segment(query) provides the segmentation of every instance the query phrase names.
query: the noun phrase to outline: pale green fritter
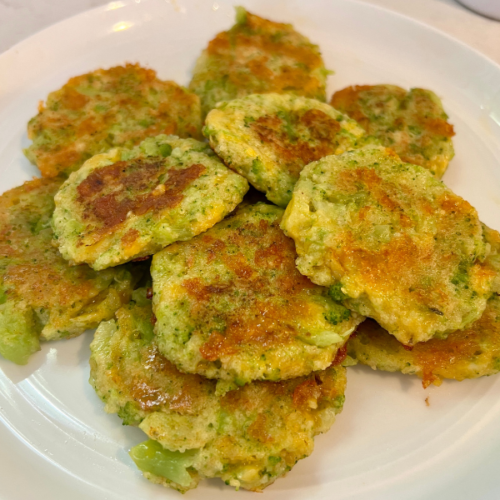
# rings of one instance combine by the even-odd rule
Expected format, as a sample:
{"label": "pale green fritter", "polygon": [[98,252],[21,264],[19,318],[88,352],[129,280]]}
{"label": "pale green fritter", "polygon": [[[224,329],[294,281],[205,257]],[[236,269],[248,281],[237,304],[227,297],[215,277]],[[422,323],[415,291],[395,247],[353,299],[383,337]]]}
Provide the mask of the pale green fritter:
{"label": "pale green fritter", "polygon": [[325,91],[326,77],[329,72],[325,68],[318,46],[313,44],[304,36],[295,31],[291,25],[273,22],[245,11],[242,7],[238,7],[236,23],[229,31],[221,32],[210,42],[197,61],[189,88],[200,97],[204,116],[219,102],[239,98],[256,93],[288,93],[326,101]]}
{"label": "pale green fritter", "polygon": [[408,91],[393,85],[365,85],[348,87],[335,93],[330,101],[333,107],[354,119],[361,125],[368,135],[377,138],[385,146],[394,150],[404,162],[420,165],[429,170],[439,179],[443,176],[454,153],[452,138],[455,134],[440,100],[433,91],[415,88]]}
{"label": "pale green fritter", "polygon": [[101,69],[72,78],[60,89],[49,94],[46,104],[40,103],[38,115],[32,118],[28,125],[28,137],[34,141],[25,151],[26,156],[38,167],[44,177],[65,176],[76,170],[88,159],[113,147],[133,147],[146,138],[160,134],[173,134],[183,137],[201,138],[201,111],[199,98],[173,82],[159,80],[154,70],[143,68],[137,64],[127,64],[107,69]]}
{"label": "pale green fritter", "polygon": [[194,373],[240,385],[256,380],[282,380],[301,376],[328,367],[362,318],[334,301],[328,294],[328,289],[315,285],[297,271],[295,264],[296,254],[293,241],[285,236],[279,227],[283,209],[263,203],[239,207],[236,212],[203,234],[189,241],[172,245],[154,256],[152,266],[156,341],[161,352],[183,372]]}
{"label": "pale green fritter", "polygon": [[162,135],[155,138],[148,138],[132,150],[118,148],[96,156],[89,160],[63,184],[55,199],[56,206],[53,218],[55,240],[63,257],[74,263],[87,263],[95,269],[99,270],[153,254],[175,241],[186,240],[206,230],[222,219],[240,203],[248,188],[248,183],[244,178],[226,168],[213,153],[207,145],[195,140]]}
{"label": "pale green fritter", "polygon": [[53,234],[49,224],[54,206],[54,196],[62,182],[62,179],[35,179],[0,195],[0,355],[18,364],[25,364],[31,354],[39,349],[39,340],[54,340],[76,336],[110,318],[121,305],[129,300],[134,280],[129,267],[121,267],[97,273],[86,265],[70,267],[51,244]]}
{"label": "pale green fritter", "polygon": [[219,477],[233,487],[259,491],[289,471],[297,461],[310,455],[313,449],[315,435],[328,430],[343,407],[345,384],[345,368],[334,366],[309,376],[282,382],[256,382],[225,393],[218,392],[216,382],[194,375],[181,373],[160,354],[154,342],[151,305],[143,290],[137,290],[130,304],[117,311],[116,319],[100,324],[91,346],[91,383],[99,396],[106,404],[106,412],[119,414],[125,424],[139,426],[151,439],[131,449],[130,455],[148,479],[183,492],[194,487],[204,478]]}
{"label": "pale green fritter", "polygon": [[436,337],[445,338],[449,333],[466,327],[481,316],[492,293],[496,274],[490,265],[484,262],[490,248],[483,236],[483,230],[476,211],[468,202],[456,195],[422,167],[402,162],[392,150],[379,147],[372,147],[325,158],[309,165],[303,171],[283,219],[282,227],[295,241],[299,257],[297,264],[300,271],[316,283],[330,287],[332,296],[351,309],[373,318],[401,342],[409,345]]}
{"label": "pale green fritter", "polygon": [[365,144],[363,138],[364,132],[354,121],[326,104],[316,100],[288,95],[269,94],[251,96],[219,104],[207,117],[204,132],[212,147],[228,166],[242,175],[257,189],[265,193],[268,199],[279,206],[286,207],[291,198],[294,186],[304,166],[325,156],[342,153]]}
{"label": "pale green fritter", "polygon": [[410,350],[372,320],[368,320],[359,326],[355,335],[348,341],[348,354],[360,363],[375,369],[392,372],[399,371],[405,374],[416,375],[422,379],[425,388],[431,384],[440,385],[442,379],[461,380],[492,375],[500,372],[500,297],[496,293],[490,298],[482,317],[465,329],[453,332],[445,339],[435,339],[415,344]]}

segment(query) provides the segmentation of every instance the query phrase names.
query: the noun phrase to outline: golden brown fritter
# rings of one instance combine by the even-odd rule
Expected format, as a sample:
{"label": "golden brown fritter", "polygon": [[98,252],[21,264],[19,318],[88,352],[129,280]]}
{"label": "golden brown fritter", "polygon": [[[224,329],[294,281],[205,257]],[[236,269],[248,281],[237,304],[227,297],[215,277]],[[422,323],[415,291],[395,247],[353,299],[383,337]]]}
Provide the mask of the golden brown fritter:
{"label": "golden brown fritter", "polygon": [[367,320],[359,326],[356,332],[348,342],[348,354],[362,364],[367,365],[374,369],[393,372],[400,371],[405,374],[416,375],[423,379],[422,383],[425,388],[431,384],[440,385],[443,379],[454,379],[459,381],[470,378],[493,375],[500,371],[500,297],[495,293],[490,300],[481,318],[465,329],[452,332],[445,340],[434,339],[409,347],[400,343],[373,320]]}
{"label": "golden brown fritter", "polygon": [[297,461],[310,455],[314,445],[313,437],[329,429],[344,404],[345,369],[338,365],[308,376],[281,382],[257,382],[223,393],[215,382],[199,376],[181,373],[160,354],[154,342],[151,306],[143,291],[135,291],[132,302],[118,311],[115,320],[101,323],[91,345],[91,382],[97,393],[106,404],[106,412],[117,413],[127,425],[138,425],[151,439],[131,449],[131,456],[149,480],[183,491],[196,487],[201,478],[218,477],[233,487],[260,491],[288,472]]}
{"label": "golden brown fritter", "polygon": [[94,271],[86,265],[71,267],[51,244],[53,233],[49,223],[54,207],[54,196],[62,183],[62,179],[35,179],[9,191],[0,196],[0,352],[4,357],[20,364],[26,363],[29,356],[39,348],[39,336],[44,341],[76,336],[89,328],[95,328],[101,320],[109,319],[120,306],[129,299],[134,281],[128,268],[121,267],[103,272]]}
{"label": "golden brown fritter", "polygon": [[264,192],[269,200],[285,208],[291,198],[293,189],[304,166],[327,155],[336,154],[358,147],[363,144],[363,131],[354,120],[333,109],[327,104],[311,99],[289,95],[269,94],[253,94],[244,98],[222,103],[207,116],[204,131],[212,147],[228,166],[242,175],[257,189]]}
{"label": "golden brown fritter", "polygon": [[295,241],[299,256],[297,263],[299,270],[317,284],[333,287],[330,292],[347,307],[375,319],[401,342],[409,345],[435,338],[444,338],[453,331],[464,328],[480,317],[493,290],[496,272],[485,260],[491,250],[484,237],[483,230],[476,211],[468,202],[455,194],[424,168],[401,161],[391,149],[371,147],[324,158],[310,164],[303,170],[283,218],[282,227]]}
{"label": "golden brown fritter", "polygon": [[394,150],[404,162],[420,165],[429,170],[439,178],[443,176],[451,159],[455,156],[451,138],[455,135],[453,126],[447,121],[448,117],[444,111],[440,100],[433,91],[417,88],[408,91],[393,85],[351,86],[337,92],[332,96],[330,105],[354,119],[361,125],[368,135],[377,138],[385,146]]}
{"label": "golden brown fritter", "polygon": [[288,93],[326,101],[325,88],[327,73],[318,46],[311,43],[309,39],[295,31],[291,25],[273,22],[245,11],[242,7],[237,7],[237,23],[228,31],[219,33],[209,44],[198,59],[189,88],[201,98],[203,116],[207,114],[218,102],[239,98],[256,93]]}
{"label": "golden brown fritter", "polygon": [[147,137],[162,134],[173,134],[183,137],[200,138],[201,118],[199,98],[173,82],[159,80],[154,70],[143,68],[137,64],[127,64],[105,70],[101,69],[72,78],[60,89],[49,94],[46,104],[40,104],[38,115],[31,119],[28,125],[28,137],[34,141],[25,151],[26,156],[39,168],[44,177],[67,175],[76,170],[88,159],[113,147],[133,147]]}
{"label": "golden brown fritter", "polygon": [[305,375],[312,371],[324,369],[330,364],[361,318],[329,298],[327,289],[316,285],[297,271],[295,264],[296,255],[293,241],[285,236],[278,226],[284,211],[274,206],[260,203],[255,205],[239,207],[237,211],[205,233],[189,241],[172,245],[153,257],[152,269],[157,342],[160,351],[183,371],[243,384],[255,379],[280,380]]}
{"label": "golden brown fritter", "polygon": [[70,261],[77,263],[85,262],[95,269],[99,270],[151,255],[176,241],[189,239],[212,226],[235,208],[242,199],[248,188],[248,184],[244,178],[225,167],[206,144],[195,140],[163,135],[147,139],[131,150],[117,148],[96,156],[86,162],[78,172],[74,172],[63,185],[55,198],[56,208],[54,212],[53,223],[56,242],[62,255]]}

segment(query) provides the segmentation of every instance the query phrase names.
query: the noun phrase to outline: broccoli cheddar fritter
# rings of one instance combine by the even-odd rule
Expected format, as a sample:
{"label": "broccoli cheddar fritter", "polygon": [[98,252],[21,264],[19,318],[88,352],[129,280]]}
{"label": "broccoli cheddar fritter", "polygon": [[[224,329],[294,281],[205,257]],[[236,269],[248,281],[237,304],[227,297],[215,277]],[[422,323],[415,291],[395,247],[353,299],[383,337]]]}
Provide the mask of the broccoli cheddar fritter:
{"label": "broccoli cheddar fritter", "polygon": [[118,413],[125,424],[139,426],[151,440],[132,448],[130,455],[148,479],[183,492],[195,487],[204,478],[219,477],[229,485],[257,491],[261,490],[289,471],[297,461],[310,455],[314,445],[313,436],[328,430],[343,407],[345,383],[345,369],[337,365],[309,376],[282,382],[256,382],[222,394],[218,391],[216,382],[195,375],[181,373],[160,354],[154,342],[151,305],[143,290],[135,292],[132,302],[118,311],[115,319],[101,324],[91,345],[91,383],[99,396],[106,404],[106,412]]}
{"label": "broccoli cheddar fritter", "polygon": [[370,147],[326,158],[308,165],[303,171],[283,218],[282,226],[287,234],[294,238],[299,256],[298,269],[316,283],[331,287],[330,291],[335,298],[362,315],[372,317],[401,342],[409,345],[436,337],[444,338],[453,331],[464,328],[480,317],[493,290],[496,272],[485,260],[491,250],[485,239],[476,210],[466,201],[454,193],[422,167],[402,162],[392,150],[379,147]]}
{"label": "broccoli cheddar fritter", "polygon": [[162,135],[155,138],[149,138],[132,150],[117,148],[96,156],[86,162],[79,171],[72,173],[55,198],[56,207],[54,212],[53,223],[57,244],[63,256],[74,263],[86,262],[95,269],[99,270],[150,255],[175,241],[189,239],[212,226],[235,208],[249,188],[244,178],[226,168],[205,144],[195,140]]}
{"label": "broccoli cheddar fritter", "polygon": [[159,80],[154,70],[143,68],[137,64],[128,64],[105,70],[101,69],[72,78],[60,89],[49,94],[46,104],[40,106],[38,115],[31,119],[28,125],[28,137],[34,141],[25,151],[26,156],[39,168],[43,176],[52,177],[62,174],[66,176],[77,169],[88,159],[113,147],[133,147],[147,137],[162,134],[173,134],[182,137],[200,138],[201,118],[200,103],[198,97],[172,82]]}
{"label": "broccoli cheddar fritter", "polygon": [[314,45],[304,36],[295,31],[291,25],[273,22],[250,13],[238,6],[236,24],[228,31],[219,33],[209,44],[197,61],[189,88],[201,98],[203,116],[207,114],[218,102],[242,97],[256,93],[288,93],[326,101],[325,87],[327,73],[318,46]]}
{"label": "broccoli cheddar fritter", "polygon": [[291,198],[293,189],[304,166],[311,162],[332,154],[338,154],[360,146],[364,132],[353,120],[324,103],[311,99],[289,95],[263,94],[221,103],[207,117],[204,132],[213,148],[229,167],[246,177],[255,188],[265,193],[268,199],[279,206],[286,207]]}
{"label": "broccoli cheddar fritter", "polygon": [[70,267],[51,244],[53,234],[49,224],[54,206],[54,195],[63,181],[59,179],[36,179],[0,195],[0,355],[19,364],[25,364],[32,353],[39,349],[39,340],[53,340],[75,336],[90,328],[95,328],[101,320],[109,319],[120,306],[129,299],[132,287],[132,276],[127,268],[122,267],[101,272],[94,271],[86,265]]}
{"label": "broccoli cheddar fritter", "polygon": [[500,371],[500,297],[495,293],[489,301],[482,317],[465,329],[453,332],[445,339],[433,339],[426,342],[416,344],[410,349],[399,342],[373,320],[367,320],[357,328],[356,334],[348,342],[348,354],[360,363],[375,369],[392,372],[399,371],[405,374],[416,375],[423,379],[423,386],[427,387],[431,384],[440,385],[442,379],[450,379],[461,380],[496,374]]}
{"label": "broccoli cheddar fritter", "polygon": [[152,266],[156,341],[161,352],[184,372],[195,373],[241,385],[252,380],[281,380],[301,376],[328,367],[362,318],[330,299],[327,289],[316,285],[297,271],[295,264],[296,255],[293,241],[285,236],[278,226],[284,210],[262,203],[241,207],[232,215],[205,233],[189,241],[172,245],[154,256]]}
{"label": "broccoli cheddar fritter", "polygon": [[447,121],[448,117],[444,111],[440,100],[433,91],[417,88],[408,91],[393,85],[350,86],[335,93],[332,97],[330,105],[356,120],[366,132],[368,136],[374,136],[385,146],[394,150],[404,162],[420,165],[433,173],[436,177],[441,178],[444,174],[450,161],[455,154],[451,137],[455,135],[453,126]]}

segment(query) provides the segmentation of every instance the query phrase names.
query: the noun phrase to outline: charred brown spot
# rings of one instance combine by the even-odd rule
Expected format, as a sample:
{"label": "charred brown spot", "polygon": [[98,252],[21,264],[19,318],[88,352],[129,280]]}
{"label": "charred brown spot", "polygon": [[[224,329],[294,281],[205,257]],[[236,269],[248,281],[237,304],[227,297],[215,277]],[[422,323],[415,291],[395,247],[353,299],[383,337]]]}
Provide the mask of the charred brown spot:
{"label": "charred brown spot", "polygon": [[368,132],[370,127],[370,122],[368,118],[362,110],[360,103],[360,93],[367,91],[370,91],[375,87],[371,86],[350,86],[333,94],[330,103],[334,108],[346,114],[355,120]]}
{"label": "charred brown spot", "polygon": [[273,438],[269,431],[267,422],[267,418],[263,413],[259,413],[256,418],[248,428],[247,431],[250,437],[264,443],[272,442]]}
{"label": "charred brown spot", "polygon": [[159,408],[164,407],[181,414],[193,414],[204,399],[204,391],[207,385],[199,376],[180,373],[167,359],[163,357],[156,347],[148,346],[140,349],[138,358],[135,362],[137,366],[130,367],[131,359],[123,360],[121,352],[115,352],[115,362],[111,370],[110,377],[122,391],[126,391],[143,411],[158,411]]}
{"label": "charred brown spot", "polygon": [[207,251],[207,263],[211,263],[216,258],[217,254],[219,254],[224,250],[226,246],[224,242],[221,240],[215,240],[213,243]]}
{"label": "charred brown spot", "polygon": [[147,255],[147,256],[137,258],[132,260],[132,262],[142,262],[147,260],[150,259],[151,255]]}
{"label": "charred brown spot", "polygon": [[333,366],[339,365],[344,362],[347,357],[347,344],[345,344],[345,345],[338,349],[338,350],[334,359],[332,363],[332,367]]}
{"label": "charred brown spot", "polygon": [[[95,231],[99,234],[105,234],[118,225],[124,222],[129,213],[141,215],[151,211],[155,213],[167,208],[174,208],[184,199],[183,191],[195,180],[202,175],[206,168],[200,164],[194,164],[186,168],[175,169],[167,167],[165,159],[153,158],[122,161],[94,170],[77,188],[78,200],[84,207],[84,219],[96,222],[99,228]],[[166,182],[160,181],[167,175]]]}
{"label": "charred brown spot", "polygon": [[[283,119],[276,115],[272,116],[268,115],[259,118],[250,125],[263,144],[268,144],[285,164],[290,173],[297,177],[304,166],[323,157],[334,153],[338,145],[337,135],[341,127],[339,122],[320,110],[314,109],[301,114],[293,113],[288,117],[289,123],[287,127]],[[293,130],[304,130],[311,140],[306,141],[290,135],[286,128]]]}
{"label": "charred brown spot", "polygon": [[422,120],[424,126],[429,133],[450,138],[454,136],[455,134],[453,125],[452,125],[443,119],[437,118],[427,118]]}
{"label": "charred brown spot", "polygon": [[[373,168],[358,168],[356,169],[345,169],[339,173],[338,181],[338,188],[344,192],[353,194],[359,191],[364,191],[369,192],[372,197],[386,210],[394,214],[397,213],[404,214],[401,208],[393,197],[389,196],[388,192],[391,188],[388,183],[383,180]],[[368,207],[362,209],[360,220],[364,220],[366,213],[371,209]]]}
{"label": "charred brown spot", "polygon": [[61,98],[61,104],[65,107],[71,110],[77,110],[84,107],[89,101],[88,97],[82,94],[73,88],[68,86],[64,86],[64,91]]}
{"label": "charred brown spot", "polygon": [[249,263],[245,256],[241,253],[233,254],[223,254],[223,259],[226,266],[230,269],[240,278],[246,279],[251,278],[251,276],[255,274],[255,271]]}
{"label": "charred brown spot", "polygon": [[[123,243],[125,247],[130,246],[137,240],[140,235],[139,231],[133,228],[129,230],[128,230],[122,238],[122,243]],[[135,261],[147,260],[150,256],[146,256],[138,259],[135,259]]]}
{"label": "charred brown spot", "polygon": [[300,119],[300,122],[308,128],[312,137],[319,141],[331,142],[333,140],[340,129],[340,125],[338,121],[333,119],[321,110],[312,109],[305,112]]}
{"label": "charred brown spot", "polygon": [[218,360],[221,354],[226,355],[234,353],[234,349],[225,342],[225,337],[220,334],[216,332],[212,332],[212,333],[209,337],[208,341],[203,344],[200,349],[200,352],[203,358],[212,361]]}
{"label": "charred brown spot", "polygon": [[315,379],[307,379],[298,385],[295,389],[293,393],[293,405],[299,409],[306,410],[317,407],[317,401],[321,395],[321,390],[317,383]]}

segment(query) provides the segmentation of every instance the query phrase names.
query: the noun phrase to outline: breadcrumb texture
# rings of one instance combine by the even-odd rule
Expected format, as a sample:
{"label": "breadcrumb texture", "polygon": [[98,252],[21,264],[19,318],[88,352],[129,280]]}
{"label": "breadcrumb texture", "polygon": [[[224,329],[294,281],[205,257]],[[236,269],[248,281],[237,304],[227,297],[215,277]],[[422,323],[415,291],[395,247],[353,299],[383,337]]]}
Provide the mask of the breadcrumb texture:
{"label": "breadcrumb texture", "polygon": [[158,79],[155,71],[141,67],[137,64],[128,64],[105,70],[101,69],[72,78],[60,89],[49,94],[46,103],[39,106],[39,113],[28,122],[28,136],[34,142],[25,151],[26,156],[39,168],[43,176],[50,177],[69,174],[77,169],[91,157],[115,147],[133,147],[149,136],[168,134],[197,138],[201,137],[201,109],[198,97],[175,83]]}
{"label": "breadcrumb texture", "polygon": [[[345,384],[345,369],[338,365],[310,375],[284,382],[257,382],[225,392],[218,389],[217,383],[199,376],[181,373],[161,355],[155,344],[151,320],[152,310],[144,290],[134,292],[134,299],[116,313],[116,318],[100,325],[91,346],[91,383],[99,396],[106,404],[105,411],[118,414],[125,424],[139,426],[152,440],[132,449],[131,453],[148,479],[183,492],[195,487],[202,478],[219,477],[231,486],[256,491],[261,490],[289,471],[297,461],[311,454],[314,445],[313,436],[328,430],[343,407]],[[164,475],[157,474],[162,469]]]}
{"label": "breadcrumb texture", "polygon": [[129,300],[134,280],[129,268],[122,267],[97,273],[86,265],[71,267],[51,244],[53,234],[50,225],[50,220],[54,206],[54,196],[62,183],[62,179],[35,179],[4,193],[0,199],[0,353],[6,358],[19,364],[26,364],[30,355],[39,349],[39,340],[54,340],[77,336],[87,329],[97,327],[101,321],[109,319],[120,306]]}
{"label": "breadcrumb texture", "polygon": [[395,85],[350,86],[335,93],[330,101],[332,106],[357,121],[369,136],[374,136],[385,146],[394,150],[404,162],[420,165],[439,178],[443,176],[454,154],[452,138],[455,134],[453,126],[448,121],[448,117],[438,96],[430,90],[415,88],[408,91]]}
{"label": "breadcrumb texture", "polygon": [[279,380],[297,377],[328,367],[362,318],[336,303],[328,294],[328,289],[315,285],[297,271],[295,264],[296,255],[293,240],[285,236],[279,226],[283,209],[262,203],[240,207],[235,213],[205,233],[189,241],[172,245],[154,256],[152,266],[154,311],[156,318],[155,330],[159,350],[182,371],[220,379],[241,385],[253,380]]}
{"label": "breadcrumb texture", "polygon": [[118,148],[96,156],[86,162],[80,170],[71,174],[56,196],[53,222],[55,241],[63,257],[74,263],[87,263],[97,271],[151,255],[175,241],[188,239],[206,230],[222,219],[240,203],[249,186],[244,178],[225,167],[213,153],[207,145],[193,139],[180,139],[175,136],[161,135],[155,138],[148,138],[132,150]]}
{"label": "breadcrumb texture", "polygon": [[492,266],[484,261],[491,249],[485,238],[476,210],[466,201],[456,195],[428,171],[418,166],[402,162],[392,150],[379,147],[370,147],[336,156],[330,156],[307,166],[302,173],[282,222],[282,227],[295,241],[299,256],[297,263],[299,271],[318,284],[331,287],[330,292],[349,308],[374,319],[401,342],[408,345],[429,340],[434,337],[444,338],[453,331],[465,328],[481,316],[494,286],[496,274]]}
{"label": "breadcrumb texture", "polygon": [[241,7],[237,7],[236,24],[228,31],[219,33],[209,44],[197,61],[189,88],[200,97],[204,116],[219,102],[239,98],[256,93],[288,93],[326,101],[325,86],[328,72],[325,68],[318,46],[311,43],[309,39],[294,30],[292,25],[273,22],[250,13]]}
{"label": "breadcrumb texture", "polygon": [[269,200],[281,207],[286,207],[291,198],[294,186],[304,166],[327,155],[338,154],[365,145],[363,129],[353,120],[337,111],[327,104],[311,99],[289,95],[263,94],[221,103],[207,117],[204,132],[212,147],[228,166],[242,175],[257,189],[263,192]]}

